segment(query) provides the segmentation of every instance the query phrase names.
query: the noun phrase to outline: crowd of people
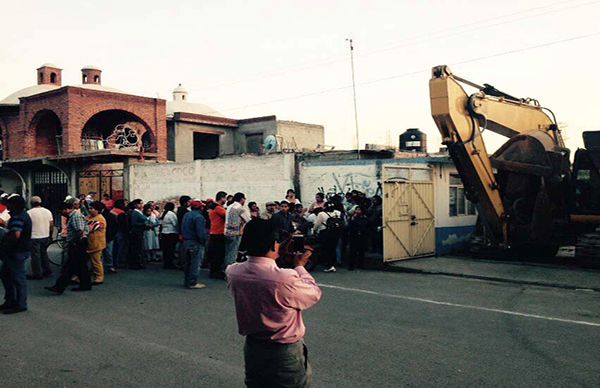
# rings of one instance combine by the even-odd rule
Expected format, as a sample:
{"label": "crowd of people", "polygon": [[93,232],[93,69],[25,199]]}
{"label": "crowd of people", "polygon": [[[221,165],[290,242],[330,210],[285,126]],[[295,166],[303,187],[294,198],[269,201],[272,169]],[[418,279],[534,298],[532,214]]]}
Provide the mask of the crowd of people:
{"label": "crowd of people", "polygon": [[[75,197],[67,197],[61,207],[59,235],[65,242],[63,265],[54,284],[45,288],[53,293],[62,294],[70,284],[76,284],[72,291],[88,291],[105,282],[105,274],[116,274],[120,269],[141,270],[149,263],[161,262],[164,269],[184,271],[183,285],[191,290],[205,288],[199,277],[201,267],[207,268],[209,278],[225,279],[225,270],[228,265],[245,259],[244,227],[253,219],[268,220],[278,232],[280,241],[293,241],[296,250],[313,249],[311,269],[323,264],[325,272],[335,272],[340,265],[346,265],[349,270],[363,268],[367,251],[382,252],[382,200],[377,196],[370,198],[358,191],[328,196],[318,192],[307,207],[290,188],[283,200],[267,202],[262,210],[257,202],[248,202],[244,193],[229,194],[220,190],[213,199],[199,200],[186,195],[180,197],[177,205],[173,202],[158,203],[150,201],[118,199],[114,200],[106,193],[98,200],[95,192]],[[31,208],[27,210],[25,201],[21,196],[2,194],[0,198],[0,233],[4,234],[1,276],[5,290],[5,302],[0,307],[6,313],[26,311],[27,280],[39,280],[53,276],[46,250],[54,234],[55,221],[50,211],[42,206],[42,198],[35,196],[31,198]],[[26,273],[26,263],[30,259],[30,274]]]}

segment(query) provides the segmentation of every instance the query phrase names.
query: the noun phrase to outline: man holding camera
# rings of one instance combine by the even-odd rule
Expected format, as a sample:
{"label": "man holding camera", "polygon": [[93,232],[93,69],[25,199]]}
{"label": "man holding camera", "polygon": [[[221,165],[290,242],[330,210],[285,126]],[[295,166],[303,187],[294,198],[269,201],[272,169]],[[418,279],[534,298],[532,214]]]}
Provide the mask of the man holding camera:
{"label": "man holding camera", "polygon": [[239,331],[246,339],[244,348],[245,368],[245,382],[247,387],[311,387],[311,372],[307,356],[307,349],[303,341],[305,329],[301,311],[314,306],[321,299],[321,292],[314,279],[304,268],[311,255],[311,251],[299,252],[292,252],[294,269],[279,268],[276,264],[280,248],[277,227],[270,221],[258,219],[249,222],[244,229],[244,241],[249,258],[246,262],[233,264],[227,267],[226,271],[228,286],[234,298]]}

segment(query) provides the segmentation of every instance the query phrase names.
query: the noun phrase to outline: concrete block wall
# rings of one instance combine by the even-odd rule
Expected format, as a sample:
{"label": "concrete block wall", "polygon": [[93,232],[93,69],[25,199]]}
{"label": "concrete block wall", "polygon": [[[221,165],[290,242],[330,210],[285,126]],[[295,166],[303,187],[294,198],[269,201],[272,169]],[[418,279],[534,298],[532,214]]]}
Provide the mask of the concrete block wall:
{"label": "concrete block wall", "polygon": [[320,145],[324,145],[324,127],[320,125],[300,123],[301,122],[287,121],[281,121],[277,121],[277,135],[283,137],[283,148],[291,148],[292,144],[295,144],[297,150],[315,150]]}
{"label": "concrete block wall", "polygon": [[219,136],[219,155],[230,155],[234,153],[234,144],[235,128],[223,127],[218,127],[202,124],[179,122],[175,122],[175,145],[174,149],[175,153],[175,159],[178,163],[185,162],[192,162],[194,159],[194,132],[202,132],[211,133],[216,131],[224,133]]}
{"label": "concrete block wall", "polygon": [[275,116],[267,116],[252,119],[242,120],[239,121],[239,126],[235,134],[235,153],[239,154],[247,152],[246,147],[246,135],[255,134],[262,134],[263,140],[270,135],[277,136],[277,122]]}
{"label": "concrete block wall", "polygon": [[294,177],[294,154],[274,154],[258,156],[252,155],[232,156],[211,160],[200,160],[188,163],[148,164],[134,164],[129,167],[129,198],[141,198],[146,201],[151,200],[159,201],[176,198],[183,194],[203,199],[213,198],[218,191],[222,190],[232,194],[239,191],[245,193],[248,201],[256,201],[263,210],[265,202],[272,200],[283,200],[286,190],[293,187]]}

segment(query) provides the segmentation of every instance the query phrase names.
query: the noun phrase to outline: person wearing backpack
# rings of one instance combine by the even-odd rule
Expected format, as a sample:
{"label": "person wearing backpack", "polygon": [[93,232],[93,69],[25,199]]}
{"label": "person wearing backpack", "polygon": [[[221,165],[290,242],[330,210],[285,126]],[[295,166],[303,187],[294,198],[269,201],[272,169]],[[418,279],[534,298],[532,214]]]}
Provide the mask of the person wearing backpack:
{"label": "person wearing backpack", "polygon": [[326,267],[325,272],[336,272],[335,264],[336,262],[336,249],[338,242],[342,235],[345,226],[339,210],[335,210],[335,204],[328,201],[323,211],[319,212],[313,230],[314,234],[318,236],[321,242],[322,252],[322,258]]}

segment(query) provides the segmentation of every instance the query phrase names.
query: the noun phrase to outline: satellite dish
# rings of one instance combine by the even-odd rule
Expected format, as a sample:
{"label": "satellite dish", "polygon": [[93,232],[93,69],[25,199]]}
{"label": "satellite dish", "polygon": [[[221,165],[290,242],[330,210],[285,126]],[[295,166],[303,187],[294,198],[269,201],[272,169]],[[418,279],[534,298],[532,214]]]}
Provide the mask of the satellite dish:
{"label": "satellite dish", "polygon": [[268,135],[265,139],[263,143],[263,150],[265,154],[267,154],[273,151],[276,151],[278,143],[276,137],[272,135]]}

